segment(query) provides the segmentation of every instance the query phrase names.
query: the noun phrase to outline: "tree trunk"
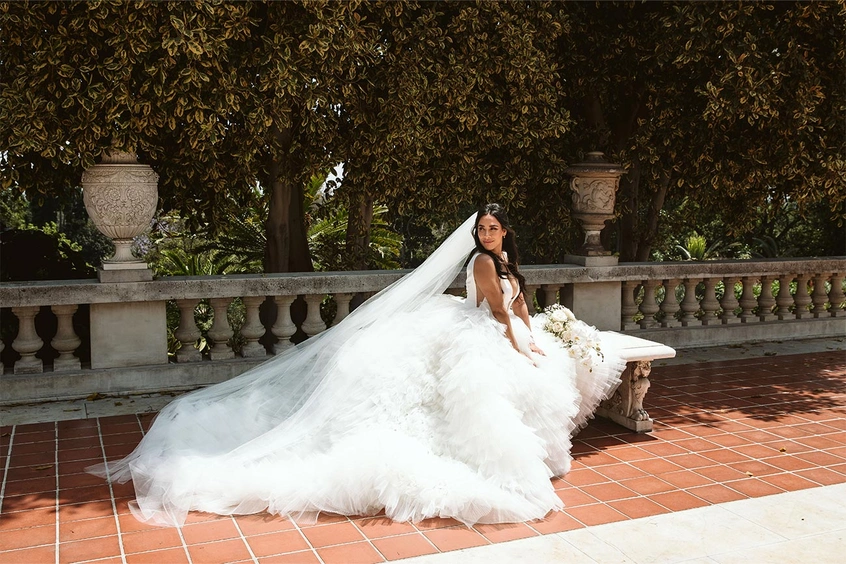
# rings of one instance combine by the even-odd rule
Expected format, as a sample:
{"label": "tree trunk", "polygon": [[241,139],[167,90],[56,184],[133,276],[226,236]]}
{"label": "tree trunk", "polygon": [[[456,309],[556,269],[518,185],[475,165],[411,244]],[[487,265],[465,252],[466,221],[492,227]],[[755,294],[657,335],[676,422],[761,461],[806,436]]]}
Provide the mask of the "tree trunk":
{"label": "tree trunk", "polygon": [[621,178],[619,191],[622,198],[622,202],[625,207],[622,215],[619,220],[620,226],[618,241],[620,252],[619,262],[631,262],[636,260],[638,247],[638,232],[639,228],[638,213],[638,203],[640,172],[640,166],[639,161],[634,161],[632,168]]}
{"label": "tree trunk", "polygon": [[269,212],[266,223],[267,245],[265,252],[265,272],[273,273],[286,272],[313,272],[313,266],[309,250],[305,222],[303,185],[297,182],[299,166],[289,152],[293,134],[292,127],[281,130],[274,128],[272,134],[281,145],[285,155],[285,161],[272,158],[268,166],[270,195]]}
{"label": "tree trunk", "polygon": [[660,215],[671,180],[671,174],[665,173],[659,185],[658,189],[653,195],[651,199],[645,226],[642,232],[636,252],[635,260],[639,262],[644,262],[649,260],[654,239],[657,234]]}
{"label": "tree trunk", "polygon": [[374,204],[373,198],[363,195],[357,195],[350,198],[348,221],[346,236],[346,249],[352,268],[358,270],[364,270],[368,268],[368,255]]}

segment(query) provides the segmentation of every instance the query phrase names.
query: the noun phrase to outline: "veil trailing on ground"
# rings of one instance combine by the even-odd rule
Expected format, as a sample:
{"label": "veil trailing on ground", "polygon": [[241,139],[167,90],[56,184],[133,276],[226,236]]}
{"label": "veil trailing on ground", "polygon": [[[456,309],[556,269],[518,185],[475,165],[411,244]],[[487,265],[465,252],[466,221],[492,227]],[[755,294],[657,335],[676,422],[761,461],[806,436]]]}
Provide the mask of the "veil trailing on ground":
{"label": "veil trailing on ground", "polygon": [[[422,265],[364,303],[337,325],[233,379],[177,398],[159,413],[152,428],[133,452],[122,460],[89,468],[91,472],[116,482],[134,481],[138,503],[132,510],[139,519],[166,524],[179,524],[185,521],[186,511],[179,504],[168,500],[177,496],[171,489],[178,490],[182,500],[192,484],[169,484],[153,478],[163,472],[162,468],[189,460],[194,464],[199,460],[213,461],[222,456],[250,465],[262,448],[254,448],[266,440],[276,452],[308,440],[309,423],[331,415],[332,395],[338,393],[330,384],[345,347],[354,347],[358,336],[369,326],[398,314],[414,311],[435,296],[442,294],[460,271],[469,253],[475,247],[471,231],[475,214],[463,223]],[[231,512],[248,513],[265,509],[257,499],[254,504],[244,501]]]}

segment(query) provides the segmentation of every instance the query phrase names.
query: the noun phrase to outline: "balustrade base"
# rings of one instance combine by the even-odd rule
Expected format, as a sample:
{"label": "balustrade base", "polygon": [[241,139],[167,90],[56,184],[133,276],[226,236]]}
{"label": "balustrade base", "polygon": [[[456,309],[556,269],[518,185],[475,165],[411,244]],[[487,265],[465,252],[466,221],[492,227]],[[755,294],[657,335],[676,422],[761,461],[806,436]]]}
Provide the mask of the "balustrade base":
{"label": "balustrade base", "polygon": [[14,368],[13,370],[14,374],[38,374],[43,372],[43,363],[41,359],[35,358],[29,360],[23,359],[19,360],[14,364]]}
{"label": "balustrade base", "polygon": [[57,372],[62,371],[81,370],[81,365],[79,358],[65,359],[58,359],[58,358],[53,361],[53,370]]}
{"label": "balustrade base", "polygon": [[194,389],[228,380],[263,362],[267,358],[255,359],[236,358],[232,360],[211,362],[207,361],[178,364],[155,365],[105,369],[92,369],[85,367],[79,370],[20,375],[4,374],[0,390],[0,404],[19,404],[83,398],[93,393],[120,395]]}
{"label": "balustrade base", "polygon": [[846,333],[846,318],[831,317],[818,319],[773,321],[766,322],[752,321],[731,324],[688,326],[683,329],[663,328],[641,329],[625,331],[626,334],[660,342],[674,348],[695,348],[777,340],[790,340],[831,337],[843,337]]}

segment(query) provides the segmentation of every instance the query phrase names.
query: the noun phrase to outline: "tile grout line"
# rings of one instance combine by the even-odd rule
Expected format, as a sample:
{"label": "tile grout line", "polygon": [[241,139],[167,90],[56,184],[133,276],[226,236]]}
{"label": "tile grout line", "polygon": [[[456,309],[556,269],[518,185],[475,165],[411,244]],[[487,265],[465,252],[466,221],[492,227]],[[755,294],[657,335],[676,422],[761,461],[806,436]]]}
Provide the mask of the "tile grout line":
{"label": "tile grout line", "polygon": [[229,517],[235,527],[251,558],[253,563],[258,564],[258,560],[255,554],[249,544],[239,525],[233,515],[230,515]]}
{"label": "tile grout line", "polygon": [[2,484],[0,486],[0,513],[2,513],[2,507],[5,496],[5,490],[11,461],[12,451],[17,425],[12,425],[5,466],[4,468]]}
{"label": "tile grout line", "polygon": [[100,418],[95,418],[97,424],[98,438],[100,443],[101,453],[106,472],[107,482],[110,494],[110,499],[117,532],[117,536],[120,550],[120,555],[122,564],[126,564],[126,555],[122,537],[121,528],[115,500],[108,461],[106,455]]}
{"label": "tile grout line", "polygon": [[60,487],[60,474],[58,454],[59,450],[59,436],[58,421],[54,425],[54,459],[56,496],[55,497],[55,564],[59,564],[60,538],[60,509],[59,505]]}
{"label": "tile grout line", "polygon": [[387,557],[383,554],[381,552],[373,543],[371,539],[365,534],[355,522],[355,521],[349,518],[349,521],[358,532],[363,536],[366,541],[376,553],[382,557],[384,562],[388,561]]}
{"label": "tile grout line", "polygon": [[298,523],[292,518],[290,516],[286,517],[291,521],[297,531],[298,531],[309,547],[311,551],[315,556],[320,564],[325,564],[325,563],[311,542],[303,532]]}

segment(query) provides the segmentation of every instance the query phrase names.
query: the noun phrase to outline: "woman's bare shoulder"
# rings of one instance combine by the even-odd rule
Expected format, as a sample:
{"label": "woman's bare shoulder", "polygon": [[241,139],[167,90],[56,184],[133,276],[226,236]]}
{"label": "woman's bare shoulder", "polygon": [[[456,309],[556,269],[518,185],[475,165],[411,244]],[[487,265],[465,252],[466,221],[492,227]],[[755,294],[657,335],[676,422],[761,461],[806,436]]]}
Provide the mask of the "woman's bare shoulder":
{"label": "woman's bare shoulder", "polygon": [[494,273],[496,270],[493,258],[488,255],[483,253],[480,253],[476,255],[473,267],[474,273],[479,274],[487,274]]}

